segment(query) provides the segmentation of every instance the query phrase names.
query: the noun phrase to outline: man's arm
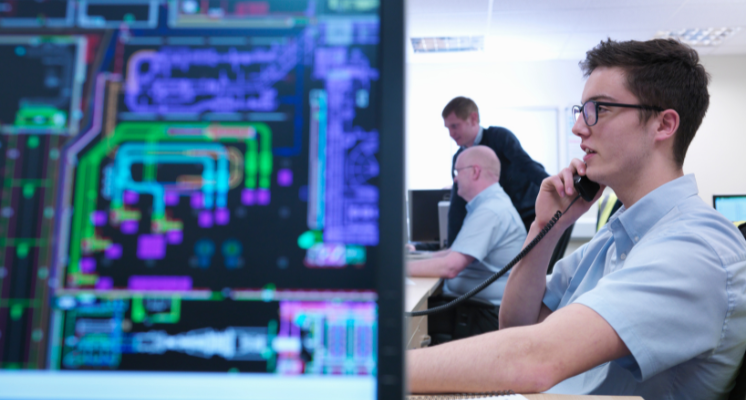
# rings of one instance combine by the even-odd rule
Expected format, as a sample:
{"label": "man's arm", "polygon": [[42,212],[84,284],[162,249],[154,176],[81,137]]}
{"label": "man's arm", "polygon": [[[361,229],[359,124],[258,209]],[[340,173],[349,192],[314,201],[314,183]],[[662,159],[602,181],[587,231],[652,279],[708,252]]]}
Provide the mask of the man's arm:
{"label": "man's arm", "polygon": [[611,326],[592,309],[580,304],[572,304],[554,313],[541,323],[529,326],[505,329],[424,349],[409,351],[407,355],[407,365],[409,388],[413,393],[461,392],[480,392],[504,390],[511,390],[521,393],[533,393],[545,391],[564,380],[606,362],[629,355],[629,350]]}
{"label": "man's arm", "polygon": [[448,251],[441,256],[423,260],[411,261],[407,263],[407,274],[411,276],[441,277],[448,278],[453,278],[467,266],[474,261],[473,257],[454,251]]}
{"label": "man's arm", "polygon": [[[542,303],[546,287],[546,270],[553,251],[563,232],[582,215],[601,194],[601,189],[591,203],[580,199],[563,215],[552,229],[513,269],[508,279],[501,304],[499,320],[501,328],[528,325],[543,321],[552,311]],[[557,211],[564,211],[577,195],[572,183],[573,173],[585,174],[585,165],[581,160],[573,159],[570,166],[556,175],[543,180],[536,202],[536,219],[531,227],[524,247],[539,234]]]}

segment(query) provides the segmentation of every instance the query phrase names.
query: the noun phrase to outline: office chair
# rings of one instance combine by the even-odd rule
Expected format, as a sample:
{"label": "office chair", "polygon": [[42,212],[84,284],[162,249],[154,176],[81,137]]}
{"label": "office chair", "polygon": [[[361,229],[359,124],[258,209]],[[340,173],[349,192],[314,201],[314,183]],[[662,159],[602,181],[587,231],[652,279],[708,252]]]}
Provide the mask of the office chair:
{"label": "office chair", "polygon": [[574,224],[567,228],[560,238],[553,252],[549,262],[547,271],[547,275],[551,274],[554,266],[556,262],[563,258],[570,240]]}
{"label": "office chair", "polygon": [[[741,366],[737,375],[735,385],[728,396],[728,400],[742,400],[746,399],[746,369],[743,364],[744,359],[742,358]],[[746,223],[738,225],[738,228],[746,239]],[[746,353],[743,357],[746,358]]]}

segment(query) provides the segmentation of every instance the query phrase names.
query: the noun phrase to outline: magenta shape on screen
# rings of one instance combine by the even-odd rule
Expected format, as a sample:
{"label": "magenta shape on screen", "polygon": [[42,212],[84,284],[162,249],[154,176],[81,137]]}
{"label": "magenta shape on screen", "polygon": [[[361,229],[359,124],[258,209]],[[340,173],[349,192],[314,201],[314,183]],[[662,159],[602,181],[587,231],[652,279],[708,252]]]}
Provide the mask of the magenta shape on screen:
{"label": "magenta shape on screen", "polygon": [[277,179],[278,185],[286,187],[292,185],[293,181],[293,175],[292,170],[288,169],[280,169],[277,175]]}
{"label": "magenta shape on screen", "polygon": [[166,241],[164,235],[155,234],[150,235],[143,235],[138,238],[138,243],[137,254],[138,258],[145,260],[157,259],[161,259],[165,257],[166,249]]}
{"label": "magenta shape on screen", "polygon": [[256,200],[256,195],[254,190],[252,189],[244,189],[242,192],[242,203],[245,205],[251,205],[255,204]]}
{"label": "magenta shape on screen", "polygon": [[128,281],[128,288],[132,290],[192,290],[192,278],[188,276],[131,276]]}

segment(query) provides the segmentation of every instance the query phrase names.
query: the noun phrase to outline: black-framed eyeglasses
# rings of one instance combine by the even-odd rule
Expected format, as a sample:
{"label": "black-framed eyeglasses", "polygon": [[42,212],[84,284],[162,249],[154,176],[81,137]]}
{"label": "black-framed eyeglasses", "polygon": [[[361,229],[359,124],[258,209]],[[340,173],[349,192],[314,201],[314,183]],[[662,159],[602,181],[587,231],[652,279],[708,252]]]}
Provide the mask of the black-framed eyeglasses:
{"label": "black-framed eyeglasses", "polygon": [[455,177],[459,175],[459,171],[470,168],[472,168],[476,165],[470,165],[468,166],[467,166],[459,168],[455,168],[453,173]]}
{"label": "black-framed eyeglasses", "polygon": [[594,126],[598,121],[598,114],[599,106],[605,106],[620,107],[633,108],[656,111],[659,112],[663,111],[664,109],[656,106],[627,104],[603,102],[599,102],[594,100],[590,100],[579,106],[573,106],[572,109],[574,120],[577,121],[582,111],[585,123],[589,126]]}

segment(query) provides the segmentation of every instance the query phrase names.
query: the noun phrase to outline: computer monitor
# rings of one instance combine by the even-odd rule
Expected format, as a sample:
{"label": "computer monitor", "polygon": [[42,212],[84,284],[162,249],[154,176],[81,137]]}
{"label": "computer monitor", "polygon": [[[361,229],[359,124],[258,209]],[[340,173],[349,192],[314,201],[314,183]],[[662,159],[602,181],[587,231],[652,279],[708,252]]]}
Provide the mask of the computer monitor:
{"label": "computer monitor", "polygon": [[0,28],[0,236],[0,398],[367,399],[395,399],[403,396],[403,90],[403,7],[402,2],[285,0],[242,1],[238,0],[49,0],[1,2]]}
{"label": "computer monitor", "polygon": [[721,213],[728,219],[733,222],[746,221],[746,195],[713,195],[713,205],[715,209]]}
{"label": "computer monitor", "polygon": [[439,225],[439,216],[438,203],[450,199],[450,189],[437,189],[433,190],[408,190],[408,205],[409,233],[411,242],[428,243],[436,243],[440,244],[441,236]]}

